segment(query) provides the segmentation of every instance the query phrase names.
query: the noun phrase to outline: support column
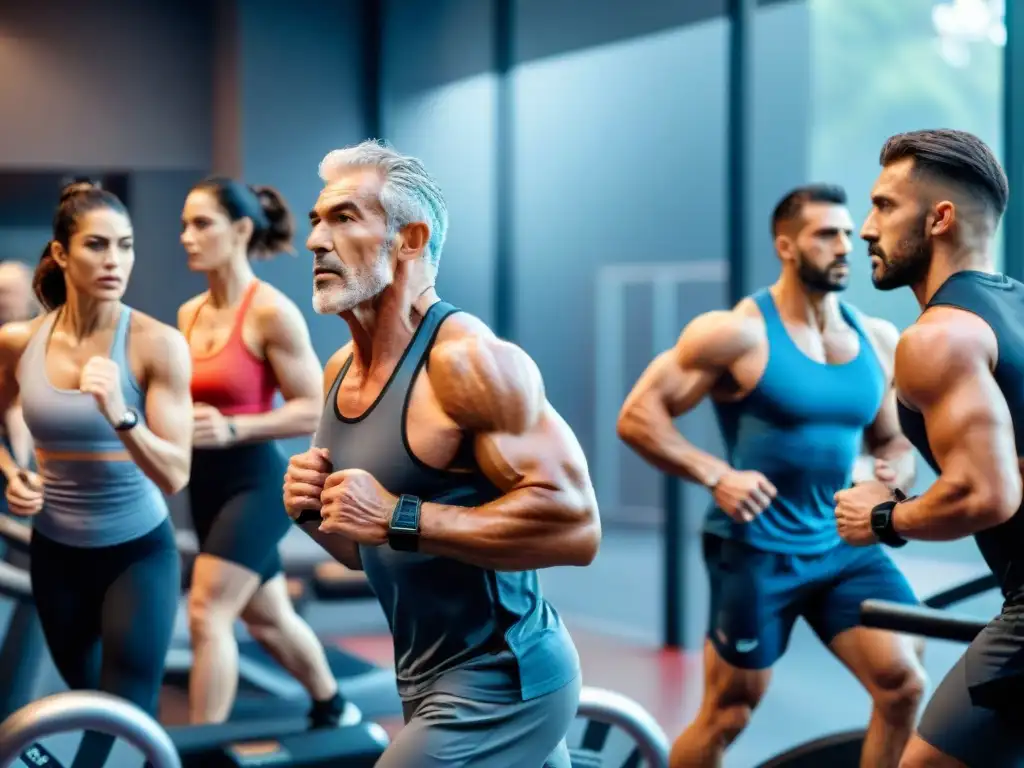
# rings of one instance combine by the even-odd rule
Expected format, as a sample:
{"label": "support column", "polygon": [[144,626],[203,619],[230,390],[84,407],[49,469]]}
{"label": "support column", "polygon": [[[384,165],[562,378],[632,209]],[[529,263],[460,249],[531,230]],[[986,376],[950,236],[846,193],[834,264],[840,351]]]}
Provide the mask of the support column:
{"label": "support column", "polygon": [[1003,218],[1004,272],[1015,279],[1024,280],[1024,11],[1019,2],[1006,2],[1005,21],[1007,32],[1007,42],[1004,53],[1003,112],[1003,163],[1009,182],[1010,194],[1008,206]]}

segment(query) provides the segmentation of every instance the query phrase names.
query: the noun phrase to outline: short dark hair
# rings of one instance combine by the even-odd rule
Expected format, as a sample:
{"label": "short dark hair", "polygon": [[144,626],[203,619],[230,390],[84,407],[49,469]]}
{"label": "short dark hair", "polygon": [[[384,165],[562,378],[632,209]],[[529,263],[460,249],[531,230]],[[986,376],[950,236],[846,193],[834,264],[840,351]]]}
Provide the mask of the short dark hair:
{"label": "short dark hair", "polygon": [[913,173],[927,176],[959,186],[973,196],[981,198],[998,218],[1004,213],[1009,195],[1009,186],[1005,172],[992,150],[978,137],[968,132],[948,129],[910,131],[894,135],[885,142],[880,154],[880,164],[884,167],[907,158],[914,159]]}
{"label": "short dark hair", "polygon": [[782,225],[791,222],[800,216],[805,205],[809,203],[828,203],[836,205],[847,205],[847,196],[843,187],[837,185],[823,184],[811,184],[795,188],[787,193],[777,204],[773,211],[771,222],[772,236],[777,236]]}
{"label": "short dark hair", "polygon": [[286,201],[278,191],[268,186],[252,186],[233,179],[222,177],[210,177],[196,184],[192,189],[209,192],[232,221],[248,218],[253,222],[253,231],[248,247],[249,255],[256,259],[268,259],[282,252],[293,253],[292,242],[294,234],[294,222]]}
{"label": "short dark hair", "polygon": [[58,308],[67,301],[66,285],[63,270],[52,255],[53,242],[59,242],[67,251],[72,236],[77,229],[79,219],[90,212],[100,209],[110,209],[127,216],[128,212],[123,202],[114,194],[104,189],[98,184],[83,180],[75,180],[62,189],[58,205],[53,218],[52,238],[46,245],[33,275],[33,290],[41,305],[48,311]]}

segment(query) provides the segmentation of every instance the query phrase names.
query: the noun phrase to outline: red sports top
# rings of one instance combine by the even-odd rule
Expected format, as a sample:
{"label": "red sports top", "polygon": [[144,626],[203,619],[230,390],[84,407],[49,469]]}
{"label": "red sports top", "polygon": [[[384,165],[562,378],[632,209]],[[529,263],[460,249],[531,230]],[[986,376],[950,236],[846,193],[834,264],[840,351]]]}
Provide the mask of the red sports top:
{"label": "red sports top", "polygon": [[[228,338],[225,344],[211,354],[201,355],[191,350],[192,366],[191,391],[194,403],[204,403],[216,408],[224,415],[263,413],[272,409],[273,396],[277,388],[277,381],[270,363],[255,356],[245,344],[241,333],[245,315],[260,284],[260,280],[253,280],[242,297]],[[186,339],[190,339],[192,328],[208,296],[196,310],[186,332]]]}

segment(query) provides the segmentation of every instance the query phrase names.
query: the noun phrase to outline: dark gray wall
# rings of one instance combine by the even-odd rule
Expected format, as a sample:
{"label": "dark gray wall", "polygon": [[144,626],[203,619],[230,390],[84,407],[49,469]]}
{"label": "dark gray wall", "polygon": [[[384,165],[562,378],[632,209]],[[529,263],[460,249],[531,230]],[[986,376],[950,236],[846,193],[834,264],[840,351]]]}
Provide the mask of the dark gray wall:
{"label": "dark gray wall", "polygon": [[771,212],[775,205],[788,190],[809,181],[811,115],[811,70],[810,11],[806,0],[791,0],[758,8],[753,37],[754,59],[752,91],[753,97],[750,185],[748,195],[752,224],[747,233],[749,261],[747,270],[748,290],[754,290],[775,281],[781,266],[773,248],[769,225]]}
{"label": "dark gray wall", "polygon": [[[238,139],[242,179],[253,184],[268,184],[277,188],[290,203],[297,224],[296,255],[255,264],[258,275],[281,289],[297,303],[307,319],[316,351],[323,362],[349,339],[348,329],[339,318],[317,316],[312,309],[312,277],[311,256],[304,246],[309,232],[308,213],[322,185],[317,174],[319,162],[328,151],[365,139],[366,127],[362,97],[363,37],[359,3],[324,3],[311,0],[292,0],[286,4],[273,0],[243,0],[236,5],[241,120]],[[292,446],[302,451],[299,440]]]}
{"label": "dark gray wall", "polygon": [[179,242],[180,216],[183,202],[191,186],[205,174],[203,169],[179,171],[145,171],[132,174],[129,180],[129,202],[135,231],[136,263],[125,301],[166,323],[176,325],[178,307],[189,297],[204,289],[205,283],[201,278],[188,270],[186,256]]}
{"label": "dark gray wall", "polygon": [[[665,5],[655,0],[631,3],[639,16],[653,15],[656,5],[663,28],[640,30],[634,37],[620,38],[622,6],[613,0],[587,3],[585,31],[597,44],[553,55],[552,34],[565,29],[568,43],[579,43],[578,4],[519,2],[515,32],[519,62],[514,73],[515,198],[514,212],[516,339],[534,356],[544,374],[549,398],[575,430],[595,469],[603,516],[610,520],[657,514],[659,483],[655,474],[630,456],[615,438],[615,415],[630,386],[653,355],[668,345],[681,326],[694,314],[693,295],[683,305],[675,292],[668,308],[670,333],[654,327],[652,290],[665,281],[695,282],[690,273],[650,269],[647,265],[673,266],[685,261],[724,260],[725,140],[728,23],[721,17],[689,22],[687,4],[677,3],[678,19],[664,18]],[[699,309],[721,306],[726,298],[724,283],[716,279],[699,290],[711,299]],[[613,282],[599,298],[601,280]],[[598,324],[607,318],[611,337]],[[622,472],[618,488],[611,474]]]}
{"label": "dark gray wall", "polygon": [[495,256],[496,194],[496,79],[493,69],[493,2],[489,0],[386,2],[383,26],[381,103],[383,135],[403,152],[420,157],[442,185],[449,207],[451,221],[438,276],[438,291],[447,300],[491,323],[494,319],[493,293]]}
{"label": "dark gray wall", "polygon": [[26,168],[97,166],[127,170],[210,166],[211,66],[210,3],[202,0],[169,3],[156,0],[48,0],[44,3],[0,3],[0,166]]}
{"label": "dark gray wall", "polygon": [[[579,435],[597,477],[604,518],[610,520],[658,520],[661,500],[658,476],[619,445],[614,433],[615,410],[644,365],[697,313],[726,304],[725,204],[728,28],[725,0],[636,0],[626,14],[615,0],[590,1],[584,10],[573,0],[516,0],[513,7],[512,125],[498,125],[492,2],[395,0],[385,4],[382,98],[384,135],[403,151],[420,156],[439,179],[450,201],[451,228],[438,283],[445,297],[493,323],[497,167],[496,134],[506,127],[514,184],[510,201],[514,338],[536,358],[545,376],[549,397]],[[808,24],[803,1],[760,7],[755,30],[755,93],[750,206],[764,221],[783,190],[806,179]],[[778,271],[768,237],[751,231],[750,283],[767,283]],[[717,449],[717,432],[707,409],[701,409],[685,426],[698,442]]]}

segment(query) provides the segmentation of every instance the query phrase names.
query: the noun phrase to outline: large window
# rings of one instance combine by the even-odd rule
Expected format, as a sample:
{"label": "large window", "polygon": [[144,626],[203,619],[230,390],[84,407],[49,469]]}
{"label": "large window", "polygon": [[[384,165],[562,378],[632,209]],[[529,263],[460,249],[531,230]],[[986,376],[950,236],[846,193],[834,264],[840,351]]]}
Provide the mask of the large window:
{"label": "large window", "polygon": [[[850,193],[852,210],[859,220],[867,211],[868,192],[878,170],[877,159],[883,140],[895,132],[923,128],[957,128],[975,133],[1001,155],[1002,146],[1003,47],[1006,35],[1003,19],[1003,0],[809,0],[811,15],[812,109],[812,140],[810,166],[813,178],[842,183]],[[866,270],[859,270],[850,298],[868,305],[881,299],[870,289]],[[911,321],[904,301],[894,320]]]}

